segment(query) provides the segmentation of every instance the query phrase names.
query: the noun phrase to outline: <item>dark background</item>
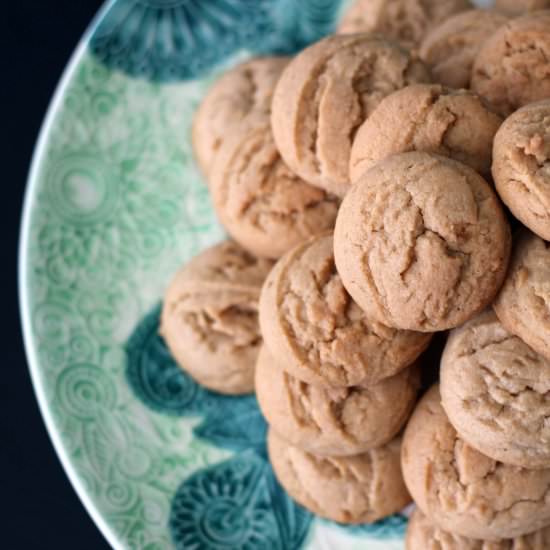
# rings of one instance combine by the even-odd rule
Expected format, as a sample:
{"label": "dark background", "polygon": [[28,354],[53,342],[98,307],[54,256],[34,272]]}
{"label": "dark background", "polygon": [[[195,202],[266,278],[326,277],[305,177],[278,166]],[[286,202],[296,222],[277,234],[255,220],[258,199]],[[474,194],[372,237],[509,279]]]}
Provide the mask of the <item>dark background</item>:
{"label": "dark background", "polygon": [[17,253],[21,207],[31,155],[48,104],[63,70],[74,48],[102,2],[97,0],[26,0],[19,2],[10,0],[2,5],[0,41],[2,45],[0,83],[1,103],[4,113],[0,127],[2,163],[3,170],[1,178],[3,195],[0,201],[0,216],[5,226],[2,234],[8,236],[7,253],[3,255],[7,288],[4,284],[3,294],[7,298],[2,335],[4,348],[9,354],[2,359],[0,427],[0,488],[1,492],[0,547],[7,550],[62,549],[105,549],[109,547],[80,502],[58,460],[40,415],[31,384],[21,337],[17,292]]}

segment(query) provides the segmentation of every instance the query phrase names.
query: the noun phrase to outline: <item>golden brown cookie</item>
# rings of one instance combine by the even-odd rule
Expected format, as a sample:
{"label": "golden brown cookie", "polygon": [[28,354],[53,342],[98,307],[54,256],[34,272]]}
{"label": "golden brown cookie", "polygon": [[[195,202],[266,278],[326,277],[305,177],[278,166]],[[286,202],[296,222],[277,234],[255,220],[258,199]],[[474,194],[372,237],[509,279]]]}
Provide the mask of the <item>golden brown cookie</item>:
{"label": "golden brown cookie", "polygon": [[256,369],[256,394],[261,409],[271,427],[278,433],[283,435],[292,445],[316,454],[326,456],[347,456],[359,454],[387,443],[397,435],[412,412],[420,384],[420,373],[417,364],[374,385],[339,388],[327,386],[314,386],[300,381],[284,371],[283,365],[263,346],[259,353]]}
{"label": "golden brown cookie", "polygon": [[519,15],[523,13],[543,9],[550,8],[550,0],[495,0],[495,8],[505,13],[512,15]]}
{"label": "golden brown cookie", "polygon": [[481,47],[489,37],[508,21],[508,16],[493,10],[470,10],[455,15],[429,30],[422,41],[419,53],[420,57],[430,68],[435,81],[451,88],[469,88],[473,63]]}
{"label": "golden brown cookie", "polygon": [[548,313],[550,309],[550,245],[526,229],[516,235],[511,262],[505,282],[493,306],[497,315],[502,323],[511,333],[515,334],[535,350],[550,360],[550,319]]}
{"label": "golden brown cookie", "polygon": [[476,58],[472,71],[471,88],[477,93],[487,99],[496,110],[506,116],[528,103],[550,98],[550,10],[545,10],[513,19],[496,31],[484,44]]}
{"label": "golden brown cookie", "polygon": [[177,363],[199,383],[215,391],[230,394],[239,394],[253,391],[255,362],[262,342],[258,321],[258,302],[261,286],[271,267],[273,262],[254,258],[234,242],[225,241],[204,251],[189,262],[176,274],[166,292],[162,310],[160,331]]}
{"label": "golden brown cookie", "polygon": [[262,257],[277,258],[305,239],[333,228],[339,204],[337,198],[316,187],[310,185],[293,173],[280,156],[273,139],[269,122],[259,117],[231,135],[219,152],[211,172],[210,189],[215,210],[221,222],[233,238],[253,254]]}
{"label": "golden brown cookie", "polygon": [[339,33],[376,32],[400,42],[407,47],[412,48],[418,45],[430,29],[456,13],[471,9],[472,5],[469,0],[356,0],[344,15],[338,28]]}
{"label": "golden brown cookie", "polygon": [[496,135],[493,148],[493,162],[492,171],[496,189],[501,198],[515,216],[535,233],[546,240],[550,240],[550,99],[528,105],[515,112],[505,121]]}
{"label": "golden brown cookie", "polygon": [[429,332],[444,330],[462,324],[490,304],[502,284],[508,263],[511,239],[509,227],[495,193],[483,178],[470,168],[456,161],[427,153],[413,152],[393,156],[381,162],[365,173],[351,189],[343,202],[338,215],[334,238],[335,259],[338,272],[346,289],[370,319],[396,328]]}
{"label": "golden brown cookie", "polygon": [[400,439],[396,439],[384,446],[352,457],[320,457],[290,445],[271,429],[268,435],[269,457],[276,476],[283,487],[293,499],[312,512],[328,519],[347,524],[370,523],[399,511],[411,501],[403,481],[400,468]]}
{"label": "golden brown cookie", "polygon": [[341,196],[349,189],[349,159],[354,133],[385,96],[411,83],[430,81],[429,73],[424,65],[399,46],[374,35],[366,34],[330,36],[304,50],[293,59],[283,72],[275,91],[272,107],[272,124],[275,140],[282,156],[291,168],[305,180],[314,185]]}
{"label": "golden brown cookie", "polygon": [[439,85],[415,84],[398,91],[385,98],[359,129],[353,143],[350,159],[350,178],[353,183],[369,169],[382,160],[395,154],[412,151],[422,151],[439,154],[462,162],[484,175],[489,176],[491,172],[492,140],[502,121],[501,117],[490,111],[479,96],[465,90],[450,90]]}
{"label": "golden brown cookie", "polygon": [[227,71],[215,82],[201,102],[193,120],[192,141],[197,162],[205,175],[209,173],[217,152],[226,139],[242,124],[246,122],[247,117],[251,114],[269,119],[273,92],[277,81],[283,69],[289,61],[286,57],[264,57],[245,62]]}
{"label": "golden brown cookie", "polygon": [[442,404],[453,426],[464,441],[487,456],[505,463],[527,468],[550,468],[550,425],[547,420],[550,416],[550,362],[504,328],[490,308],[460,328],[451,331],[441,360],[440,385]]}
{"label": "golden brown cookie", "polygon": [[543,528],[533,533],[510,539],[503,539],[496,541],[485,541],[459,536],[443,530],[433,525],[417,506],[409,521],[406,536],[406,550],[548,550],[550,546],[550,527]]}
{"label": "golden brown cookie", "polygon": [[369,385],[395,374],[412,363],[427,346],[430,340],[429,334],[391,329],[367,317],[345,290],[335,267],[331,234],[303,243],[286,254],[276,265],[263,286],[260,301],[260,323],[263,336],[268,349],[292,376],[310,384],[340,386]]}
{"label": "golden brown cookie", "polygon": [[405,431],[402,448],[402,466],[404,479],[413,498],[426,517],[441,529],[466,537],[490,540],[518,537],[550,525],[550,469],[530,470],[503,464],[487,457],[466,444],[458,435],[450,423],[441,405],[438,386],[433,386],[420,402],[412,416]]}

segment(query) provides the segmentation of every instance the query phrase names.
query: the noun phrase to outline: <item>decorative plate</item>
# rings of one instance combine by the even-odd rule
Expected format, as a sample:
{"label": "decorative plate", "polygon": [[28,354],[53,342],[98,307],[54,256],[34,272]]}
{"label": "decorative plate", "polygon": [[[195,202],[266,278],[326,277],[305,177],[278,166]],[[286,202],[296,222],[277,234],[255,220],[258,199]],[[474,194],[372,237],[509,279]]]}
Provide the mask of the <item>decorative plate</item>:
{"label": "decorative plate", "polygon": [[23,218],[20,258],[20,296],[26,345],[35,390],[49,431],[61,461],[86,508],[113,547],[139,549],[237,549],[358,548],[400,550],[407,519],[402,514],[373,525],[345,527],[316,518],[288,498],[274,477],[265,452],[265,424],[254,397],[224,397],[200,388],[175,365],[158,333],[159,304],[163,289],[175,269],[203,248],[221,239],[224,233],[214,217],[207,190],[194,163],[189,136],[193,112],[212,80],[227,67],[249,56],[270,53],[292,53],[332,31],[347,0],[114,0],[104,7],[79,45],[59,85],[42,130],[31,169]]}

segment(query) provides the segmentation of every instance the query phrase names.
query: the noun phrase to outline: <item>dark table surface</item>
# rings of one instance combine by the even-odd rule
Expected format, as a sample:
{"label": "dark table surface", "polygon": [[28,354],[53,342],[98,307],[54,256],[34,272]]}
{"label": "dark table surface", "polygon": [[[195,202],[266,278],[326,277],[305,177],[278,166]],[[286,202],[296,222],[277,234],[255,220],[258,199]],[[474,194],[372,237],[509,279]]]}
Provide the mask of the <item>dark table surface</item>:
{"label": "dark table surface", "polygon": [[60,549],[101,549],[109,547],[80,502],[68,480],[54,451],[37,406],[29,376],[21,337],[16,286],[17,252],[21,207],[31,155],[42,120],[56,85],[73,49],[102,2],[98,0],[9,0],[3,4],[0,18],[2,49],[1,95],[4,114],[2,122],[2,163],[9,171],[2,173],[2,188],[4,192],[1,215],[5,227],[3,232],[8,238],[5,270],[8,287],[3,293],[8,299],[3,336],[4,346],[9,351],[3,362],[0,426],[0,483],[2,499],[0,518],[0,548],[7,550]]}

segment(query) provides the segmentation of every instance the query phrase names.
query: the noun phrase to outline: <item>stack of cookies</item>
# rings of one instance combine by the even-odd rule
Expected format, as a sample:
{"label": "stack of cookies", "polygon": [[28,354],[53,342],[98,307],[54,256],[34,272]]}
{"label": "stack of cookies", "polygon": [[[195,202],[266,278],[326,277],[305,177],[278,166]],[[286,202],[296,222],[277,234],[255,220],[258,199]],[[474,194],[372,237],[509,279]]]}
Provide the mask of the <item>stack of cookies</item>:
{"label": "stack of cookies", "polygon": [[345,290],[335,265],[332,233],[312,239],[293,249],[279,260],[265,282],[260,299],[260,325],[264,343],[256,368],[256,390],[259,404],[270,426],[269,449],[272,464],[281,483],[296,500],[319,515],[341,522],[352,523],[371,522],[398,511],[408,503],[410,498],[404,485],[400,469],[400,432],[413,409],[420,384],[419,367],[413,363],[430,342],[431,334],[392,329],[368,317]]}
{"label": "stack of cookies", "polygon": [[[269,424],[268,450],[277,479],[294,499],[318,515],[344,523],[372,522],[402,509],[413,498],[418,506],[408,527],[408,550],[550,549],[550,245],[550,9],[548,0],[499,1],[495,10],[475,10],[468,0],[358,0],[344,16],[337,32],[292,57],[256,58],[226,72],[212,87],[196,113],[192,137],[197,160],[209,187],[215,211],[231,238],[199,255],[180,270],[167,290],[160,329],[177,363],[199,382],[214,391],[233,395],[254,392]],[[441,360],[440,381],[416,404],[424,353],[435,333],[449,334]],[[512,241],[510,223],[518,228]]]}

